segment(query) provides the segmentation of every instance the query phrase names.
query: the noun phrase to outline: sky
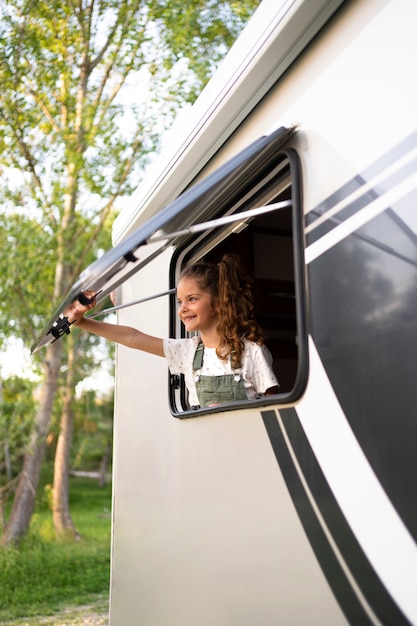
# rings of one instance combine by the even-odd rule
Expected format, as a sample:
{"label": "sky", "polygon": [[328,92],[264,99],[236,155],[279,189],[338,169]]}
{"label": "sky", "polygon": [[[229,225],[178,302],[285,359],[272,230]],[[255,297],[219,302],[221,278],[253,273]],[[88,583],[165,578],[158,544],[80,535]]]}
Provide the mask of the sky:
{"label": "sky", "polygon": [[[18,376],[38,382],[39,378],[33,371],[30,350],[20,338],[13,338],[6,343],[0,353],[0,378],[3,380],[14,376]],[[113,363],[105,360],[103,354],[102,366],[90,376],[86,378],[77,385],[77,395],[88,390],[94,390],[105,395],[114,387]]]}

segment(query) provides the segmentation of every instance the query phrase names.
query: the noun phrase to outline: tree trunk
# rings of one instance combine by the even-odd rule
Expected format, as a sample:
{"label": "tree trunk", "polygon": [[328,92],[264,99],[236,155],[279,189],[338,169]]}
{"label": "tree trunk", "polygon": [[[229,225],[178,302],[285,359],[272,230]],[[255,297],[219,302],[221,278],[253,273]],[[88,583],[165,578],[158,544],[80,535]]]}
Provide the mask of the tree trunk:
{"label": "tree trunk", "polygon": [[60,535],[65,534],[74,538],[79,539],[80,537],[71,518],[69,506],[69,482],[70,460],[70,453],[72,441],[73,423],[73,410],[72,410],[74,395],[74,372],[75,358],[73,341],[70,341],[68,361],[68,371],[67,375],[63,408],[61,419],[60,432],[55,455],[54,470],[53,495],[53,521],[56,533]]}
{"label": "tree trunk", "polygon": [[5,466],[6,478],[6,482],[10,482],[12,479],[12,464],[9,445],[7,439],[4,443],[4,452]]}
{"label": "tree trunk", "polygon": [[15,482],[12,478],[12,467],[10,451],[9,446],[7,441],[5,440],[3,450],[4,448],[4,459],[6,479],[6,484],[2,487],[0,479],[0,524],[3,533],[6,526],[6,521],[5,508],[9,490],[12,491],[12,486]]}
{"label": "tree trunk", "polygon": [[18,542],[28,529],[33,511],[38,487],[41,466],[44,454],[46,439],[51,418],[53,404],[57,387],[62,351],[62,344],[60,340],[48,346],[45,364],[45,378],[42,384],[40,401],[35,424],[24,460],[23,468],[14,500],[9,520],[2,538],[2,546]]}

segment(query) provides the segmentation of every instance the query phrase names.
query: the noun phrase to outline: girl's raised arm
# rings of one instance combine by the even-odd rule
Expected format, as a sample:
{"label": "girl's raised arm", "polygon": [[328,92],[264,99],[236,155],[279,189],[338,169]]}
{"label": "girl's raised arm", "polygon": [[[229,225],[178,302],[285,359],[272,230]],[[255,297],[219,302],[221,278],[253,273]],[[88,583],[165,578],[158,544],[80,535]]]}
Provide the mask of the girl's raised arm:
{"label": "girl's raised arm", "polygon": [[[111,341],[124,345],[128,347],[141,350],[159,356],[164,356],[163,346],[163,342],[162,338],[155,337],[144,333],[132,327],[118,325],[98,321],[84,317],[84,313],[95,306],[95,299],[90,304],[84,305],[78,302],[73,303],[65,313],[69,322],[87,331]],[[93,297],[94,293],[85,292],[85,297]]]}

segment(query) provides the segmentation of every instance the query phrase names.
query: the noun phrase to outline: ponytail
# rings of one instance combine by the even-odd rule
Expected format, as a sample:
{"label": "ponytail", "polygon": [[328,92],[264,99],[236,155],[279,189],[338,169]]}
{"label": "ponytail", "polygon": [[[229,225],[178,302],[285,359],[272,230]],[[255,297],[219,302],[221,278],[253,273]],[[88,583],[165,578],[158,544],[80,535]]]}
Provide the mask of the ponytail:
{"label": "ponytail", "polygon": [[237,368],[241,361],[241,357],[244,346],[243,338],[260,344],[264,342],[263,332],[254,317],[254,310],[251,283],[242,266],[241,260],[236,255],[228,254],[223,257],[219,264],[219,273],[218,294],[216,305],[219,320],[218,329],[220,340],[218,351],[218,357],[225,358],[231,354],[232,365]]}

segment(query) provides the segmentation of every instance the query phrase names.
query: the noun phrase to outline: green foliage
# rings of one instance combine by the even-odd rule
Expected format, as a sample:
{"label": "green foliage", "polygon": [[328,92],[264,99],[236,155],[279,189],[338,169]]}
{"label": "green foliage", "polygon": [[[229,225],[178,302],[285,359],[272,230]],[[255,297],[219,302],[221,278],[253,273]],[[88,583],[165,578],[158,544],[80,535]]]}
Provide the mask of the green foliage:
{"label": "green foliage", "polygon": [[[94,390],[88,390],[75,399],[73,406],[74,419],[70,463],[71,470],[93,471],[98,473],[104,455],[107,449],[112,450],[113,430],[114,400],[112,388],[107,396],[103,397]],[[48,440],[47,459],[52,461],[54,457],[57,438],[59,433],[62,402],[59,391],[56,403]],[[109,457],[108,472],[111,472],[111,453]]]}
{"label": "green foliage", "polygon": [[126,196],[137,186],[150,157],[158,148],[160,135],[172,122],[182,103],[195,98],[260,0],[229,1],[197,0],[185,3],[174,0],[104,0],[76,3],[57,0],[0,0],[0,80],[2,87],[0,107],[0,213],[3,217],[1,227],[8,246],[0,267],[7,282],[0,287],[0,333],[20,335],[30,342],[39,332],[39,323],[51,309],[51,299],[60,299],[82,269],[97,257],[98,251],[111,247],[110,232],[115,200]]}
{"label": "green foliage", "polygon": [[97,594],[108,593],[109,585],[111,487],[99,488],[94,481],[78,478],[73,478],[70,485],[71,512],[82,539],[78,542],[55,539],[50,514],[45,505],[39,506],[37,512],[33,517],[30,531],[21,544],[19,549],[11,548],[0,550],[0,622],[26,616],[50,615],[61,608],[69,605],[76,606],[86,603],[95,598]]}
{"label": "green foliage", "polygon": [[[109,453],[107,473],[111,473],[114,405],[113,388],[104,398],[94,390],[89,390],[76,397],[73,404],[74,418],[71,451],[69,464],[71,470],[91,471],[99,472],[102,460],[107,449]],[[61,394],[63,387],[60,387],[57,395],[47,440],[46,461],[54,461],[57,440],[59,434],[62,409],[62,399]],[[45,491],[44,499],[49,502],[51,498]],[[46,490],[50,489],[51,485],[47,485]]]}
{"label": "green foliage", "polygon": [[103,399],[94,391],[88,391],[80,396],[76,401],[74,407],[74,431],[71,464],[72,469],[89,470],[99,471],[100,463],[107,447],[112,444],[114,404],[113,392]]}
{"label": "green foliage", "polygon": [[[93,4],[79,4],[43,1],[9,0],[0,4],[2,23],[0,34],[0,76],[2,84],[2,97],[0,125],[0,151],[3,163],[26,173],[25,183],[30,185],[30,193],[23,197],[21,188],[10,197],[16,206],[24,198],[26,205],[43,211],[43,222],[56,230],[64,216],[65,194],[90,193],[90,201],[78,207],[80,211],[96,213],[91,193],[103,198],[129,191],[126,166],[134,158],[137,176],[158,144],[160,121],[169,110],[170,89],[175,93],[177,108],[182,101],[194,99],[214,70],[258,3],[254,0],[236,2],[201,0],[185,3],[175,0],[139,2],[135,0],[102,0]],[[170,84],[174,67],[174,81],[165,93],[162,86]],[[187,64],[176,67],[179,59],[185,59]],[[173,121],[169,114],[164,125]]]}
{"label": "green foliage", "polygon": [[2,338],[17,334],[29,341],[34,340],[36,327],[51,306],[50,295],[53,290],[56,243],[53,236],[42,228],[37,220],[16,213],[6,214],[0,214],[0,236],[2,243],[2,253],[0,257],[0,272],[3,278],[0,289],[0,347]]}
{"label": "green foliage", "polygon": [[[2,7],[2,32],[0,38],[0,67],[3,89],[2,119],[0,142],[6,164],[28,173],[32,190],[32,205],[45,210],[48,204],[47,217],[52,227],[57,228],[64,215],[64,194],[90,191],[104,197],[117,191],[122,179],[116,163],[122,163],[122,153],[143,155],[154,147],[145,139],[134,149],[138,128],[126,129],[124,138],[118,127],[124,107],[116,98],[129,72],[139,71],[143,62],[141,48],[148,39],[146,13],[140,10],[140,3],[123,0],[119,3],[104,1],[82,7],[72,3],[8,0]],[[144,139],[150,129],[136,116],[135,123],[139,125]]]}
{"label": "green foliage", "polygon": [[17,474],[20,470],[20,464],[33,423],[35,414],[36,407],[33,398],[33,383],[26,379],[15,376],[4,381],[2,385],[2,400],[0,404],[0,483],[7,481],[2,479],[5,472],[6,459],[4,457],[5,445],[7,447],[14,473]]}
{"label": "green foliage", "polygon": [[196,98],[225,55],[261,0],[195,0],[188,2],[181,0],[158,0],[155,13],[156,21],[160,30],[160,35],[165,45],[165,53],[163,57],[163,67],[167,70],[172,70],[180,60],[185,61],[187,67],[191,68],[195,76],[194,84],[185,85],[184,95],[187,100],[191,102]]}

